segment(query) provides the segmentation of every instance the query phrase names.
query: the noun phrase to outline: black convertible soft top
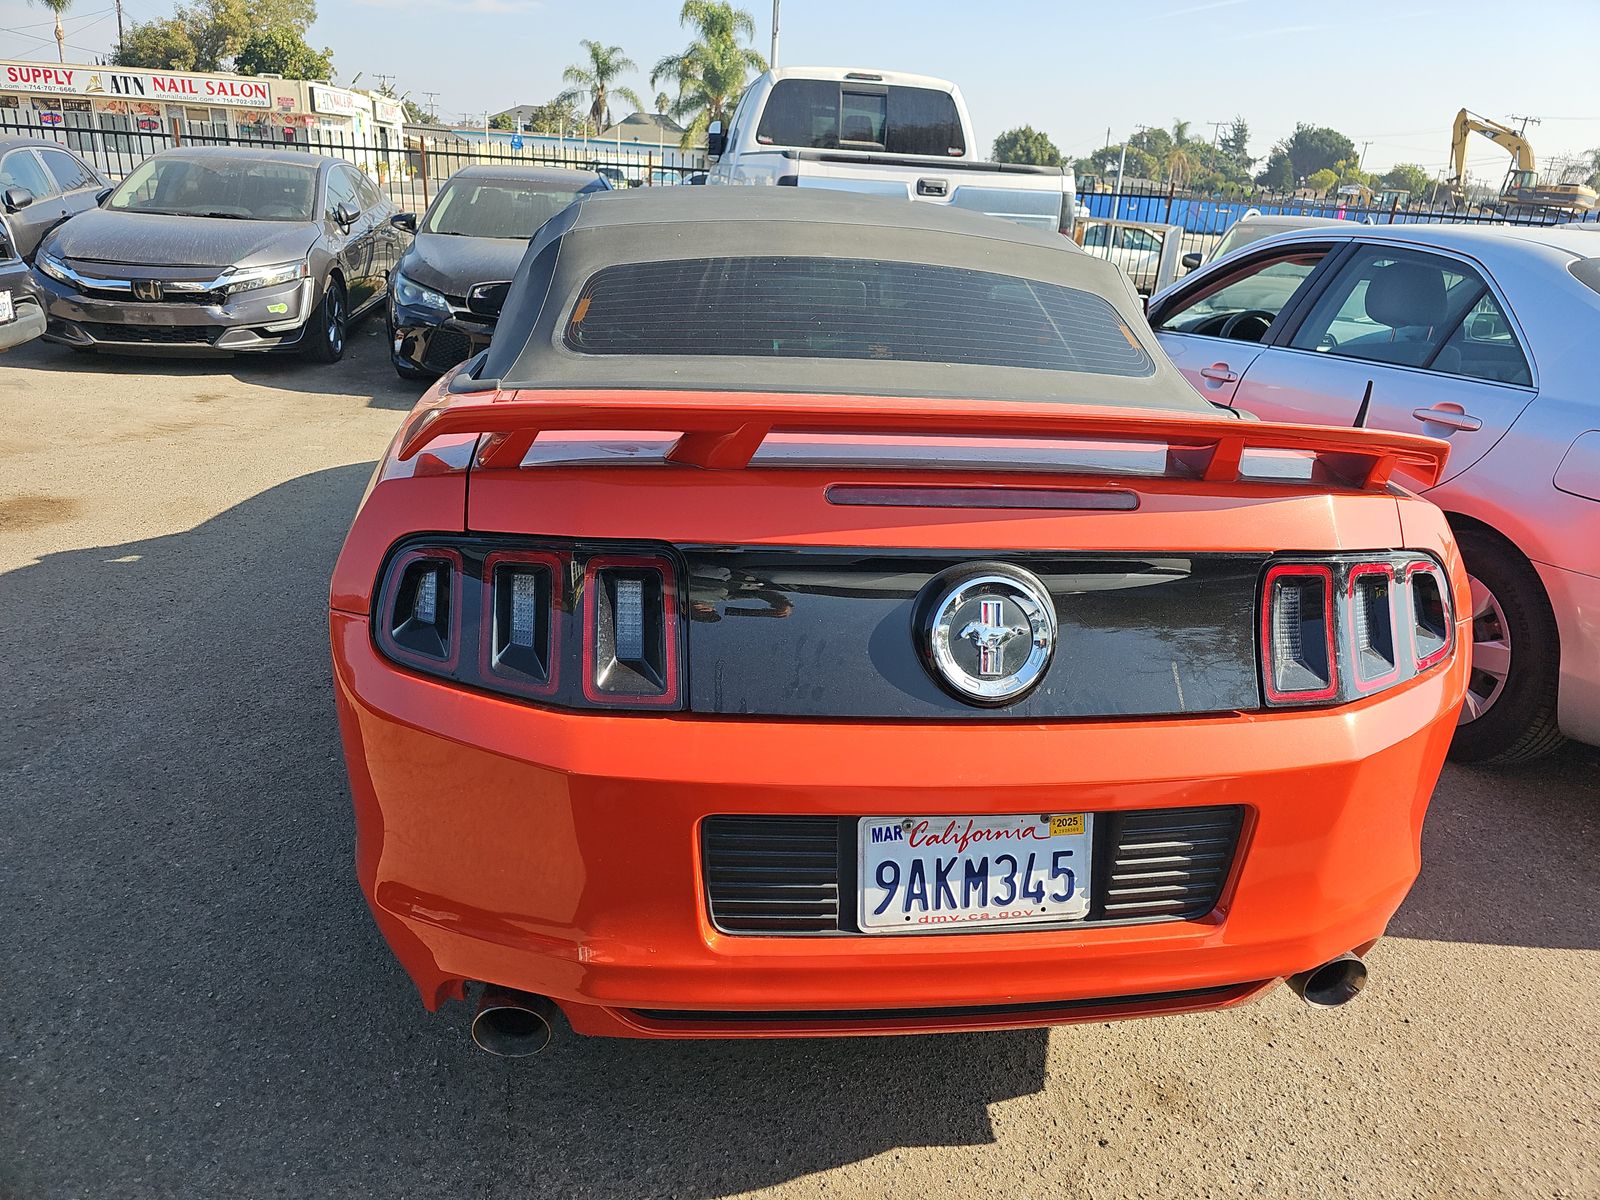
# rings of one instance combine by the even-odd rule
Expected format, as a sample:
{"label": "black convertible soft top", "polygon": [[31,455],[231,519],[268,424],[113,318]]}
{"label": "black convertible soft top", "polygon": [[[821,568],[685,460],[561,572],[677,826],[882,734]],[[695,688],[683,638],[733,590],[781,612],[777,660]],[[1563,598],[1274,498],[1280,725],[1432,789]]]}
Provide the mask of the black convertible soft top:
{"label": "black convertible soft top", "polygon": [[790,187],[642,188],[583,196],[547,224],[530,244],[513,281],[486,359],[452,382],[452,390],[605,388],[1053,400],[1216,416],[1158,349],[1128,279],[1111,263],[1085,254],[1064,237],[944,206]]}

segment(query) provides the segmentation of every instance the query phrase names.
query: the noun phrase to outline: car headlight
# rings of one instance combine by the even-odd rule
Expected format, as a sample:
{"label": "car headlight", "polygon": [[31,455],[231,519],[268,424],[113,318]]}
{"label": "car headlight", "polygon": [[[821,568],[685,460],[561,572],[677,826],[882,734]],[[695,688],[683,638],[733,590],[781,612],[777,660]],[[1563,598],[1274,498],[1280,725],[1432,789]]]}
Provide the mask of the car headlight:
{"label": "car headlight", "polygon": [[394,277],[394,292],[396,301],[402,306],[434,310],[446,314],[451,311],[449,303],[441,293],[417,284],[398,271]]}
{"label": "car headlight", "polygon": [[39,270],[57,281],[69,284],[73,282],[71,273],[64,263],[48,253],[40,253],[37,257],[36,264]]}
{"label": "car headlight", "polygon": [[310,269],[307,260],[297,260],[292,262],[255,267],[232,269],[223,276],[222,290],[228,295],[244,291],[274,286],[309,277]]}

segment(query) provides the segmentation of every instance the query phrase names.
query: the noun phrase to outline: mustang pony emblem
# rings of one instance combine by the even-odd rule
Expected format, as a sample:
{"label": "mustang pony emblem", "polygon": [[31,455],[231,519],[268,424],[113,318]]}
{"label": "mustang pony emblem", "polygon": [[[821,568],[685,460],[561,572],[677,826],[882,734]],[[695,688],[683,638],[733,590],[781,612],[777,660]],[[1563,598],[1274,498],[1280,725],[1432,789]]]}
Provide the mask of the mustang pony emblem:
{"label": "mustang pony emblem", "polygon": [[960,630],[958,637],[971,641],[978,650],[980,675],[986,678],[994,678],[1003,675],[1003,647],[1013,639],[1029,635],[1029,629],[1019,625],[1003,625],[1003,602],[997,598],[986,598],[980,601],[980,620],[970,622]]}

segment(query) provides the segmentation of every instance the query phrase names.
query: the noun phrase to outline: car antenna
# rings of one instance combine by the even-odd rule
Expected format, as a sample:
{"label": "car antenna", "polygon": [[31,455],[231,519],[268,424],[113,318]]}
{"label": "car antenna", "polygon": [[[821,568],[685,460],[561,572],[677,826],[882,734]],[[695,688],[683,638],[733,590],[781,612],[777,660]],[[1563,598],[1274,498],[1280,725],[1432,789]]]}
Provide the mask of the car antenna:
{"label": "car antenna", "polygon": [[1373,382],[1370,378],[1366,384],[1365,390],[1353,424],[1354,428],[1365,428],[1373,390]]}

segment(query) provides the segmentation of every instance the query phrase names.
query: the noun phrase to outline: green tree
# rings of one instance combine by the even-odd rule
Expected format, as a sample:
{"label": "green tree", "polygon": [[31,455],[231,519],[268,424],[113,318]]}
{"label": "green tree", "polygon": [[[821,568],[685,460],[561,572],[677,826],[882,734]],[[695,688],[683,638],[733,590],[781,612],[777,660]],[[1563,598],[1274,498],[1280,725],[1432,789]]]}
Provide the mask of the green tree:
{"label": "green tree", "polygon": [[1192,122],[1174,119],[1170,136],[1171,146],[1160,161],[1169,181],[1181,187],[1193,174],[1196,167],[1195,145],[1188,134]]}
{"label": "green tree", "polygon": [[317,13],[314,0],[196,0],[194,4],[180,5],[172,17],[132,25],[112,60],[114,66],[213,71],[226,69],[249,42],[266,35],[291,34],[302,42]]}
{"label": "green tree", "polygon": [[1285,145],[1296,176],[1307,177],[1323,169],[1337,169],[1337,165],[1345,160],[1355,161],[1358,157],[1354,143],[1346,136],[1330,128],[1298,124],[1294,133]]}
{"label": "green tree", "polygon": [[1080,173],[1098,175],[1114,186],[1117,178],[1119,163],[1123,166],[1124,179],[1155,179],[1159,170],[1159,164],[1153,155],[1129,143],[1125,163],[1122,157],[1122,146],[1115,145],[1095,151],[1086,159],[1077,160],[1074,169]]}
{"label": "green tree", "polygon": [[1220,139],[1219,145],[1221,153],[1238,166],[1240,173],[1247,172],[1254,164],[1255,160],[1249,156],[1248,144],[1249,140],[1249,126],[1241,116],[1237,116]]}
{"label": "green tree", "polygon": [[161,70],[193,71],[198,53],[186,22],[176,17],[131,24],[112,59],[113,65]]}
{"label": "green tree", "polygon": [[1062,158],[1059,149],[1045,133],[1035,130],[1030,124],[1002,132],[994,141],[991,156],[995,162],[1028,164],[1047,166],[1061,166]]}
{"label": "green tree", "polygon": [[584,120],[575,110],[570,100],[559,97],[534,107],[524,124],[529,131],[547,133],[573,132],[581,127]]}
{"label": "green tree", "polygon": [[489,126],[490,130],[505,131],[516,131],[516,122],[511,113],[507,112],[493,115],[490,119]]}
{"label": "green tree", "polygon": [[1330,168],[1322,168],[1306,177],[1306,187],[1320,194],[1326,194],[1340,181],[1338,173]]}
{"label": "green tree", "polygon": [[235,71],[247,75],[277,73],[288,79],[305,80],[331,80],[334,74],[331,49],[324,48],[320,53],[307,44],[302,35],[292,28],[280,26],[253,34],[235,54],[233,66]]}
{"label": "green tree", "polygon": [[1431,180],[1426,171],[1418,165],[1409,163],[1398,163],[1382,176],[1379,182],[1387,189],[1405,191],[1420,199],[1430,186]]}
{"label": "green tree", "polygon": [[63,15],[71,8],[72,0],[30,0],[30,3],[36,3],[48,9],[53,13],[54,21],[54,36],[58,46],[58,57],[60,62],[65,63],[64,48],[64,31],[62,23]]}
{"label": "green tree", "polygon": [[585,39],[580,42],[588,55],[588,63],[569,66],[563,73],[563,78],[570,86],[557,97],[558,102],[576,103],[586,98],[588,103],[588,117],[599,128],[612,124],[609,103],[612,96],[620,97],[641,110],[645,105],[632,88],[617,85],[615,81],[626,72],[637,69],[635,63],[624,54],[620,46],[604,46],[596,41]]}
{"label": "green tree", "polygon": [[1292,191],[1296,185],[1297,179],[1294,166],[1287,149],[1283,143],[1278,143],[1272,150],[1266,162],[1265,168],[1256,178],[1256,182],[1275,191],[1284,192]]}
{"label": "green tree", "polygon": [[652,87],[664,79],[674,82],[678,92],[671,109],[672,116],[687,123],[680,145],[686,149],[702,142],[711,123],[721,121],[725,127],[733,106],[744,89],[751,72],[766,71],[767,63],[757,51],[741,43],[755,38],[755,25],[750,13],[725,0],[685,0],[680,13],[680,25],[692,29],[697,36],[683,52],[661,58],[649,74]]}

